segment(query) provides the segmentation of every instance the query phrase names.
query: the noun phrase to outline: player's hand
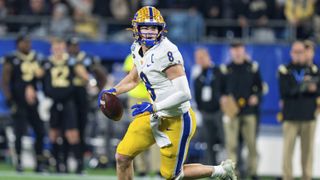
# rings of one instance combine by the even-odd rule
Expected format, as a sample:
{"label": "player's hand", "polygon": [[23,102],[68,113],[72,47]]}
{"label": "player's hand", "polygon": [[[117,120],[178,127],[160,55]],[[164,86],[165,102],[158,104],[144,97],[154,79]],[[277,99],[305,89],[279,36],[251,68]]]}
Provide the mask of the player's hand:
{"label": "player's hand", "polygon": [[105,89],[103,90],[99,93],[98,98],[98,107],[100,107],[101,103],[101,99],[103,94],[105,93],[114,94],[115,96],[116,92],[116,89],[114,88],[110,88],[112,89],[107,89],[109,90]]}
{"label": "player's hand", "polygon": [[26,86],[25,95],[26,100],[29,105],[32,105],[36,103],[36,96],[37,98],[36,93],[36,91],[33,86],[29,85],[27,87]]}
{"label": "player's hand", "polygon": [[247,103],[251,106],[255,106],[259,103],[259,99],[256,95],[251,95],[249,98],[249,102]]}
{"label": "player's hand", "polygon": [[310,83],[308,86],[308,91],[312,93],[316,92],[317,90],[317,84],[315,83]]}
{"label": "player's hand", "polygon": [[141,114],[145,112],[149,112],[152,113],[154,112],[153,107],[153,105],[151,103],[147,102],[143,102],[140,104],[136,104],[131,107],[131,109],[134,109],[132,113],[132,116],[135,116]]}

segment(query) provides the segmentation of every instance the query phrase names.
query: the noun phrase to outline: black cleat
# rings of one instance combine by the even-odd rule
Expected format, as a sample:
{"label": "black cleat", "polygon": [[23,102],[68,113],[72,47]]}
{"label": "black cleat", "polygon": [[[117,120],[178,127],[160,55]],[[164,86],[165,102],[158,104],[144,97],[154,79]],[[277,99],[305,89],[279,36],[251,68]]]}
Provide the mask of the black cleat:
{"label": "black cleat", "polygon": [[16,172],[21,173],[24,171],[24,170],[21,164],[17,164],[16,168]]}

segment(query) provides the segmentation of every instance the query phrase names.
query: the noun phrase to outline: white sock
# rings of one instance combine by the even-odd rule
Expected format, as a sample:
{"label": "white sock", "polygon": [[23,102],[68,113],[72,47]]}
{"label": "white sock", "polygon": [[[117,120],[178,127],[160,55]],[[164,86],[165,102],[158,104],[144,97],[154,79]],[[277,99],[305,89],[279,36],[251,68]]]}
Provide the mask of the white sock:
{"label": "white sock", "polygon": [[225,174],[225,171],[221,165],[217,166],[213,166],[213,172],[211,176],[212,177],[218,177]]}

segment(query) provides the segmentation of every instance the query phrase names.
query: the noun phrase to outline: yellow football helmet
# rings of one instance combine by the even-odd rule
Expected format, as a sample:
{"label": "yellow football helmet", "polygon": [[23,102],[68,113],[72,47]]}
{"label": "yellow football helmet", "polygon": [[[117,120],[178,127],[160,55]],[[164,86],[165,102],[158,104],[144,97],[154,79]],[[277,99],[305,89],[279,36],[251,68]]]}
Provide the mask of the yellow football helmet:
{"label": "yellow football helmet", "polygon": [[[159,10],[154,7],[150,6],[145,6],[138,10],[134,16],[133,20],[132,21],[132,27],[133,35],[136,41],[140,43],[150,47],[160,42],[163,37],[163,35],[165,31],[166,24]],[[142,39],[141,37],[142,33],[140,31],[140,27],[142,26],[157,26],[159,31],[157,35],[157,36],[156,40],[152,39]]]}

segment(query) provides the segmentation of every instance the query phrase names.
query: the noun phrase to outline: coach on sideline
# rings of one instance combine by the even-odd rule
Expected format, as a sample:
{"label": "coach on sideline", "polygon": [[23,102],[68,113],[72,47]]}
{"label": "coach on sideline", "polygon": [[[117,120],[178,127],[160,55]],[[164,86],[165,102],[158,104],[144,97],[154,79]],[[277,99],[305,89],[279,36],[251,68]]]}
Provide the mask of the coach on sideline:
{"label": "coach on sideline", "polygon": [[319,83],[317,75],[318,73],[318,68],[314,65],[308,65],[308,61],[306,57],[306,51],[304,43],[299,41],[293,43],[290,54],[292,59],[290,63],[286,65],[280,65],[278,72],[279,76],[280,95],[283,102],[282,112],[283,114],[283,134],[284,138],[283,151],[283,180],[292,180],[292,157],[296,138],[300,135],[301,141],[301,160],[303,180],[311,180],[312,174],[313,143],[316,123],[315,118],[315,113],[317,105],[316,100],[319,93]]}

